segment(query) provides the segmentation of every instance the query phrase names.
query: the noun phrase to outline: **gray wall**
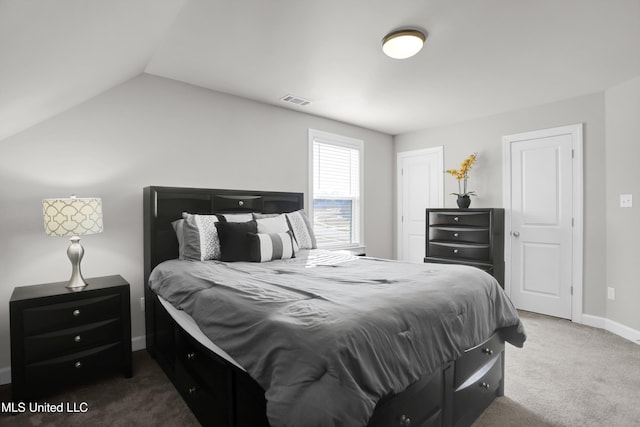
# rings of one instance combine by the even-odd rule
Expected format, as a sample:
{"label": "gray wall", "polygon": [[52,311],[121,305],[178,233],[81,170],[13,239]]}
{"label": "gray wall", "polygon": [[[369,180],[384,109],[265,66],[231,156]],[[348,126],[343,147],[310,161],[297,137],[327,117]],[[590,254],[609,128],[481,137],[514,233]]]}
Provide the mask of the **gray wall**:
{"label": "gray wall", "polygon": [[[505,113],[477,120],[395,136],[395,151],[398,152],[444,145],[445,169],[458,168],[461,161],[475,150],[479,153],[478,160],[470,174],[469,189],[477,191],[478,197],[472,198],[472,207],[502,207],[502,136],[511,134],[584,122],[584,274],[583,313],[599,316],[606,316],[605,285],[606,272],[605,249],[606,236],[605,231],[605,126],[605,98],[603,92],[566,100],[533,108]],[[455,197],[447,194],[457,191],[457,182],[451,175],[445,175],[445,207],[455,207]]]}
{"label": "gray wall", "polygon": [[70,195],[103,197],[104,234],[84,236],[85,257],[82,266],[85,277],[120,274],[132,283],[132,336],[144,335],[144,319],[138,302],[143,293],[142,212],[142,187],[156,185],[308,192],[308,127],[365,140],[365,240],[368,255],[392,258],[392,202],[393,145],[391,136],[281,108],[270,106],[157,77],[141,75],[66,112],[3,141],[0,159],[0,270],[2,274],[0,285],[0,374],[10,364],[8,300],[15,286],[67,280],[70,274],[70,264],[66,254],[68,239],[47,237],[44,233],[40,199]]}
{"label": "gray wall", "polygon": [[[607,285],[615,288],[615,300],[607,300],[607,318],[640,331],[640,217],[639,213],[640,201],[640,75],[634,79],[606,91],[606,181],[607,195],[606,199],[607,229],[606,243]],[[619,203],[619,194],[633,194],[633,208],[620,208]]]}

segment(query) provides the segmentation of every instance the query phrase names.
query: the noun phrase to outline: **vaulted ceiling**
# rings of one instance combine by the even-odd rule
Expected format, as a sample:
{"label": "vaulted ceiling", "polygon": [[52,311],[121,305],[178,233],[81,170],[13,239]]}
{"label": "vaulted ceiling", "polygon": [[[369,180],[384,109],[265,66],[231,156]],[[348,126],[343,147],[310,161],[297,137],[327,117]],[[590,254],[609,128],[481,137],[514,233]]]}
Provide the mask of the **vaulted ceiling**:
{"label": "vaulted ceiling", "polygon": [[[397,134],[551,102],[602,90],[640,75],[640,0],[278,0],[0,0],[0,140],[76,105],[144,72],[393,134]],[[421,53],[407,60],[388,59],[379,48],[384,34],[403,27],[418,27],[429,34]],[[289,93],[313,101],[304,107],[283,103],[280,99]]]}

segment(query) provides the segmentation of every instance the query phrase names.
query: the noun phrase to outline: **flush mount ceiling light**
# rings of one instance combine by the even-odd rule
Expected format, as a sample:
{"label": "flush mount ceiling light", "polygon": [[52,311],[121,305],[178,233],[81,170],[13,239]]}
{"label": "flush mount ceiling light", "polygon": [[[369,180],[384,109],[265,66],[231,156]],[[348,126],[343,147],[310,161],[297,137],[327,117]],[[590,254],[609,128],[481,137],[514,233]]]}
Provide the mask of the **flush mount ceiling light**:
{"label": "flush mount ceiling light", "polygon": [[426,38],[425,34],[420,31],[412,29],[405,29],[392,32],[385,36],[382,41],[382,48],[384,53],[388,56],[395,59],[404,59],[416,55],[422,48]]}

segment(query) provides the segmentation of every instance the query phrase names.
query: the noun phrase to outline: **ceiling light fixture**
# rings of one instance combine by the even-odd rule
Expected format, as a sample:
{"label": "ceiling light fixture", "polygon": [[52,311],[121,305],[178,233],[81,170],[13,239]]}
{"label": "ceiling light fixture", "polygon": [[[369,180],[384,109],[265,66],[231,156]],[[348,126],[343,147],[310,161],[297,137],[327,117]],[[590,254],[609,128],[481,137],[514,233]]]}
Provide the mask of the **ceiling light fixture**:
{"label": "ceiling light fixture", "polygon": [[392,32],[385,36],[382,41],[382,51],[388,56],[395,59],[404,59],[416,55],[422,48],[426,37],[424,33],[420,31],[412,29],[405,29]]}

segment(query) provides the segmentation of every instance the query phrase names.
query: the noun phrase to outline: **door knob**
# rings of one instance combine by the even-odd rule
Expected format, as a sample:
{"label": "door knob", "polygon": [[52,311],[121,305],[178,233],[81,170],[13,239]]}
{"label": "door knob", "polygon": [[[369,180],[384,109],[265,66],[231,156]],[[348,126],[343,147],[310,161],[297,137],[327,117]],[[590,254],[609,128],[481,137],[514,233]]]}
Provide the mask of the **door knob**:
{"label": "door knob", "polygon": [[520,236],[520,233],[517,231],[515,231],[512,233],[515,238],[516,236],[516,238]]}

